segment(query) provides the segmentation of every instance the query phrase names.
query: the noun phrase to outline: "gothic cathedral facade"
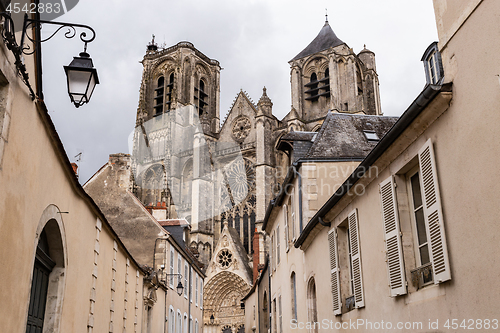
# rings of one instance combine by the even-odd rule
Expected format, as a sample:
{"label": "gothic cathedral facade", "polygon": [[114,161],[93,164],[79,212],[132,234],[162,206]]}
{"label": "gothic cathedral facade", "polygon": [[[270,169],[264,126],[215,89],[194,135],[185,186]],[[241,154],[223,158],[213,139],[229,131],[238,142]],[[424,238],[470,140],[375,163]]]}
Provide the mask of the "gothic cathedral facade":
{"label": "gothic cathedral facade", "polygon": [[[264,264],[266,255],[266,243],[261,230],[267,207],[286,175],[286,171],[292,162],[289,156],[275,147],[281,136],[291,131],[314,132],[318,130],[329,111],[354,114],[381,115],[378,81],[374,53],[365,48],[357,54],[337,37],[326,21],[316,38],[301,52],[290,61],[292,107],[281,121],[273,115],[273,104],[265,89],[256,105],[244,91],[239,92],[224,121],[220,122],[220,63],[202,53],[189,42],[181,42],[169,48],[159,48],[152,40],[142,61],[144,65],[134,138],[133,180],[135,196],[146,206],[166,206],[168,219],[186,219],[191,227],[185,244],[205,266],[206,274],[204,294],[205,332],[239,332],[244,322],[244,314],[239,303],[253,284],[252,265]],[[258,242],[253,242],[255,232],[259,233]]]}

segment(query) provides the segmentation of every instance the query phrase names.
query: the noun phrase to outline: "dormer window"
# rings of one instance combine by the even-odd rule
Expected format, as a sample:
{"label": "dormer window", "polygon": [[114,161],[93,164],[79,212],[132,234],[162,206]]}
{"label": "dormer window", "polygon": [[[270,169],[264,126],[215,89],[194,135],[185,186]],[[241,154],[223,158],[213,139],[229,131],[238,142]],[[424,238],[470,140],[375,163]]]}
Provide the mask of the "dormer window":
{"label": "dormer window", "polygon": [[443,81],[444,73],[441,60],[441,56],[439,51],[437,42],[434,42],[428,47],[423,56],[421,60],[423,61],[425,70],[426,80],[427,84],[439,84]]}
{"label": "dormer window", "polygon": [[164,95],[164,81],[165,81],[163,76],[160,76],[157,81],[157,88],[155,89],[154,106],[154,111],[155,109],[154,116],[155,116],[159,115],[163,113]]}
{"label": "dormer window", "polygon": [[363,130],[363,132],[365,136],[368,141],[378,141],[380,140],[376,132],[375,131],[367,130]]}
{"label": "dormer window", "polygon": [[195,92],[194,97],[195,101],[195,105],[198,110],[200,116],[204,113],[206,109],[206,105],[208,105],[207,100],[208,95],[205,91],[205,84],[203,80],[199,80],[199,84],[198,87],[195,87]]}

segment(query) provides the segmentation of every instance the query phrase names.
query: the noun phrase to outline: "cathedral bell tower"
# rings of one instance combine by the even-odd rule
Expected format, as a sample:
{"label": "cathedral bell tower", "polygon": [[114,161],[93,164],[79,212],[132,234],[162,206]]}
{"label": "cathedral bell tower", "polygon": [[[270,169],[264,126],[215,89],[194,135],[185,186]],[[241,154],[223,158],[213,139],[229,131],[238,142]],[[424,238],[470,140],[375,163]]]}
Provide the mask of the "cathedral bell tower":
{"label": "cathedral bell tower", "polygon": [[372,115],[380,115],[379,84],[375,66],[375,54],[365,48],[357,56],[349,46],[337,37],[327,19],[318,35],[309,45],[290,61],[291,71],[292,108],[296,110],[300,119],[306,123],[325,116],[329,109],[334,112],[357,113]]}
{"label": "cathedral bell tower", "polygon": [[154,43],[154,35],[152,42],[148,45],[147,52],[142,62],[144,67],[140,93],[140,100],[137,115],[137,122],[146,121],[182,106],[191,105],[195,107],[205,135],[215,137],[219,131],[220,116],[219,111],[220,87],[220,65],[217,60],[211,59],[195,48],[191,42],[180,42],[172,47],[160,48]]}

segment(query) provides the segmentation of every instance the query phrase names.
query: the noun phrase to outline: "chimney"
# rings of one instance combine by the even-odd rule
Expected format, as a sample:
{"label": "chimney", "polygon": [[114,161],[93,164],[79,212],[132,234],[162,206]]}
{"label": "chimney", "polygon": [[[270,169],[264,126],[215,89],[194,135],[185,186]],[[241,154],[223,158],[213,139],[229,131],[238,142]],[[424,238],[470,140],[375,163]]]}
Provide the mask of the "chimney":
{"label": "chimney", "polygon": [[76,176],[78,177],[78,171],[77,173],[78,166],[77,164],[73,162],[72,164],[71,162],[71,165]]}
{"label": "chimney", "polygon": [[256,227],[254,232],[253,239],[253,283],[255,284],[256,281],[259,273],[259,259],[260,255],[259,244],[259,238],[260,234],[257,232],[257,228]]}

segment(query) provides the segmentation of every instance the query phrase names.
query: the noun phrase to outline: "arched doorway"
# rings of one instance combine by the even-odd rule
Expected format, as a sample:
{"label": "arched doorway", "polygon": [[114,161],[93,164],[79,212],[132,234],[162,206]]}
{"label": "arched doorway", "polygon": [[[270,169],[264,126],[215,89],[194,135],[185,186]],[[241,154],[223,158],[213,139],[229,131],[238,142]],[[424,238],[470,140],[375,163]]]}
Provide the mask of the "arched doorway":
{"label": "arched doorway", "polygon": [[[62,311],[65,278],[66,256],[66,252],[64,230],[58,207],[51,205],[44,210],[37,229],[37,236],[35,239],[36,248],[34,252],[33,271],[28,308],[28,312],[26,324],[26,332],[60,331],[60,322]],[[50,318],[50,320],[45,320],[45,318]]]}

